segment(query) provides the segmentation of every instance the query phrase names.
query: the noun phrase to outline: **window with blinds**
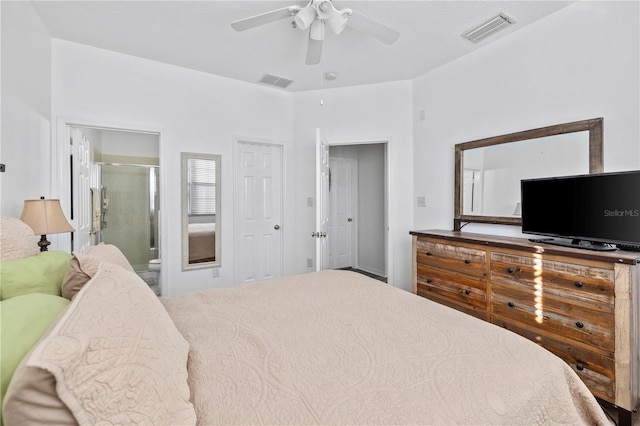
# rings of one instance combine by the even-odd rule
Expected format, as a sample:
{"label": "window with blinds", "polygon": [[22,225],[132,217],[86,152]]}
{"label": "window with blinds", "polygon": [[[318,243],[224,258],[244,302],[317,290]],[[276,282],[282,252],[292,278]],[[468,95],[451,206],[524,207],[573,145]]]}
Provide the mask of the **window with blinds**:
{"label": "window with blinds", "polygon": [[189,199],[188,206],[188,213],[190,216],[201,215],[212,215],[216,214],[216,162],[204,159],[189,159],[188,166],[188,195]]}

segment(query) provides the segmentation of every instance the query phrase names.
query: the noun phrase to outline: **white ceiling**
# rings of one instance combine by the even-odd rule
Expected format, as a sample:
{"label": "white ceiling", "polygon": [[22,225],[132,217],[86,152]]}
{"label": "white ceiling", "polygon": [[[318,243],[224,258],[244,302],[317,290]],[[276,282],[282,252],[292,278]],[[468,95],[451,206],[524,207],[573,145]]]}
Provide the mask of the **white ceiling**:
{"label": "white ceiling", "polygon": [[[259,80],[268,73],[294,80],[286,91],[302,91],[320,88],[321,75],[329,71],[337,73],[337,80],[323,82],[323,88],[339,87],[411,79],[505,36],[568,5],[574,1],[417,1],[393,1],[337,0],[333,3],[339,9],[348,7],[400,32],[400,37],[394,45],[387,46],[348,27],[338,36],[327,32],[321,64],[312,66],[304,65],[308,33],[292,27],[289,18],[242,32],[236,32],[230,26],[231,22],[292,4],[305,5],[307,1],[183,1],[47,1],[32,2],[52,37],[115,51],[258,84]],[[518,22],[507,29],[477,44],[462,38],[460,34],[500,13],[504,12]]]}

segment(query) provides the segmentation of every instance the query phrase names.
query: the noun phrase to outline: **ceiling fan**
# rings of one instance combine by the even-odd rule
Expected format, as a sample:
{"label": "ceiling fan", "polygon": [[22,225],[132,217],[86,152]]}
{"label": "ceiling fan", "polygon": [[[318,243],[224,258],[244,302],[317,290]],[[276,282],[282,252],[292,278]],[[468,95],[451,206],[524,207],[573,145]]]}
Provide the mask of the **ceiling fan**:
{"label": "ceiling fan", "polygon": [[401,34],[394,30],[348,8],[337,10],[331,0],[310,0],[306,6],[293,5],[236,21],[231,24],[232,28],[238,31],[242,31],[279,20],[293,17],[293,26],[301,30],[309,29],[309,39],[307,49],[306,64],[311,65],[318,64],[321,58],[325,29],[328,26],[334,34],[340,34],[348,24],[352,28],[362,33],[373,37],[385,44],[389,45],[395,42]]}

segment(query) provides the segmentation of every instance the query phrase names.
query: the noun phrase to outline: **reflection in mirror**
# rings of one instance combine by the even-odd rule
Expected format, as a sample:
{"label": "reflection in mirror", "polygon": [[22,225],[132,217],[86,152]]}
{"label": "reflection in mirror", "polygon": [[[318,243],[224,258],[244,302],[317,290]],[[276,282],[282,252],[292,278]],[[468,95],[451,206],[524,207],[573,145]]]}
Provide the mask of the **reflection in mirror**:
{"label": "reflection in mirror", "polygon": [[220,266],[220,229],[221,222],[220,211],[220,156],[208,154],[181,153],[182,181],[182,270],[209,268]]}
{"label": "reflection in mirror", "polygon": [[598,118],[535,129],[458,144],[455,148],[455,183],[454,230],[460,230],[462,222],[473,222],[520,225],[520,179],[597,173],[603,171],[602,136],[602,118]]}
{"label": "reflection in mirror", "polygon": [[521,216],[517,205],[520,201],[520,180],[531,178],[589,174],[589,141],[588,132],[577,132],[553,136],[467,150],[464,155],[463,198],[463,214],[468,215],[495,216]]}

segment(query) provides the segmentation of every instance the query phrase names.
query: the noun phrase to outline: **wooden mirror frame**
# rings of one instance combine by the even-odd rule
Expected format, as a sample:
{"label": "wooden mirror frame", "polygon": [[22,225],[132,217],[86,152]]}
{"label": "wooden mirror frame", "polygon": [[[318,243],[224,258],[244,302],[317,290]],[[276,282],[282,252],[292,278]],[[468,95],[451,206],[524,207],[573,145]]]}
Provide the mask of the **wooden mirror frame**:
{"label": "wooden mirror frame", "polygon": [[569,133],[589,131],[589,173],[600,173],[604,172],[603,153],[603,118],[597,118],[586,120],[566,123],[508,134],[457,144],[455,146],[454,207],[454,231],[460,231],[464,223],[480,223],[514,225],[522,225],[521,217],[484,216],[463,214],[462,186],[463,182],[463,154],[465,150],[546,137]]}

